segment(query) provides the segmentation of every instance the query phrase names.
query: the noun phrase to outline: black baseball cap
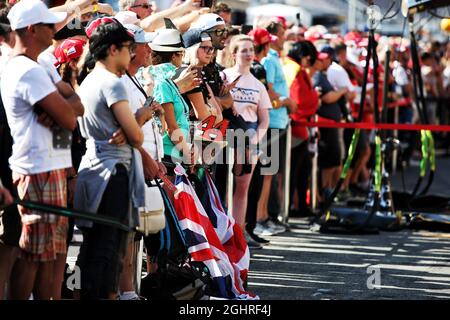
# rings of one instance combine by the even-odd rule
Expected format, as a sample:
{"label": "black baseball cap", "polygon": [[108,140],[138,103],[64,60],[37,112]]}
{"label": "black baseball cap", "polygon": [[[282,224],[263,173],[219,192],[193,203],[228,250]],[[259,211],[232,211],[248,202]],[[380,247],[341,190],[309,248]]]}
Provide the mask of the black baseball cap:
{"label": "black baseball cap", "polygon": [[70,22],[62,28],[56,32],[54,36],[54,40],[63,40],[71,37],[78,36],[86,36],[85,28],[86,24],[86,23],[81,22],[79,19],[75,18]]}
{"label": "black baseball cap", "polygon": [[200,29],[190,29],[183,34],[182,37],[185,48],[187,48],[199,43],[203,41],[211,40],[211,37],[205,32]]}

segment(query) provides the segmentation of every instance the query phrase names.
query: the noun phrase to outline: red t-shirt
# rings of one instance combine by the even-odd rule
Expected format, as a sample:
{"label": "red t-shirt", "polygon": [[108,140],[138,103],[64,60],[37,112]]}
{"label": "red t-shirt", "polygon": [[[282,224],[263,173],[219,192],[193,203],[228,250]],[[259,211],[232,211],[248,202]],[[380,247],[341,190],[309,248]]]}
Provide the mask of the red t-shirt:
{"label": "red t-shirt", "polygon": [[[295,121],[305,120],[316,113],[319,103],[319,98],[317,93],[313,86],[309,77],[305,70],[300,69],[291,85],[290,90],[290,97],[297,103],[298,107],[297,111],[289,116]],[[308,138],[308,132],[305,126],[297,125],[294,122],[292,129],[292,134],[296,137],[305,140]]]}

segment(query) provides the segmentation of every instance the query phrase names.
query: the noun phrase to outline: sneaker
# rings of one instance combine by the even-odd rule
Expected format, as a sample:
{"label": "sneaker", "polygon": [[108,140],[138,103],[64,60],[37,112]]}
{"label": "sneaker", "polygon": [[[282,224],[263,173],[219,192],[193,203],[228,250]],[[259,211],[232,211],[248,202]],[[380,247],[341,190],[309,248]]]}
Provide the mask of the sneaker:
{"label": "sneaker", "polygon": [[139,296],[136,292],[132,291],[126,291],[128,292],[124,292],[119,296],[119,300],[141,300]]}
{"label": "sneaker", "polygon": [[277,234],[282,233],[286,231],[286,229],[284,226],[276,225],[272,220],[268,219],[262,224],[271,230],[274,233],[272,234]]}
{"label": "sneaker", "polygon": [[260,237],[253,232],[247,232],[248,234],[252,239],[253,240],[261,244],[261,245],[265,245],[270,243],[270,241]]}
{"label": "sneaker", "polygon": [[245,230],[244,235],[244,236],[249,248],[252,249],[262,249],[263,246],[259,243],[253,240],[247,232]]}
{"label": "sneaker", "polygon": [[272,221],[276,226],[280,227],[285,228],[285,231],[290,231],[291,229],[291,225],[290,227],[289,223],[280,221],[281,220],[275,219],[277,220],[272,220]]}
{"label": "sneaker", "polygon": [[275,234],[274,231],[261,223],[257,223],[255,228],[253,231],[253,232],[255,235],[264,236],[270,236]]}

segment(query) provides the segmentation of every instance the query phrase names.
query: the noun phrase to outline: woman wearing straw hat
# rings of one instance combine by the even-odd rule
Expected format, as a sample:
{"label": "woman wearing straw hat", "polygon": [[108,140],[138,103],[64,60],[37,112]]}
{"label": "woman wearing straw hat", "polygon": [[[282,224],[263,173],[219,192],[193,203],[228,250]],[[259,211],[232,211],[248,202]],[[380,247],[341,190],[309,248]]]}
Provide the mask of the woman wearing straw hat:
{"label": "woman wearing straw hat", "polygon": [[[165,112],[168,131],[163,137],[164,151],[165,158],[173,162],[179,161],[193,165],[198,157],[198,153],[191,143],[189,143],[189,107],[183,98],[176,84],[172,79],[176,73],[177,68],[181,66],[184,53],[183,43],[180,32],[175,29],[162,29],[157,34],[150,45],[152,51],[152,59],[153,65],[150,70],[155,82],[153,93],[154,98],[161,104]],[[190,67],[188,71],[193,67]]]}

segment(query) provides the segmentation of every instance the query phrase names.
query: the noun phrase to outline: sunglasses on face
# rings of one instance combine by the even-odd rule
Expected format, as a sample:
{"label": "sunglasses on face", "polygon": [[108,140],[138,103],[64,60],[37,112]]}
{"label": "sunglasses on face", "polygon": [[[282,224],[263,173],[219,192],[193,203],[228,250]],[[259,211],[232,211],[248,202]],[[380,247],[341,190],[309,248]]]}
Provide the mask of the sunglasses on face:
{"label": "sunglasses on face", "polygon": [[140,4],[131,6],[131,8],[142,7],[144,9],[151,9],[152,5],[151,5],[147,3],[143,3],[145,4]]}
{"label": "sunglasses on face", "polygon": [[208,32],[208,34],[212,34],[211,33],[217,36],[218,37],[226,37],[228,34],[230,32],[226,29],[219,29],[212,31]]}
{"label": "sunglasses on face", "polygon": [[204,50],[205,53],[209,54],[213,53],[215,48],[212,46],[201,46],[198,48],[202,48],[200,49]]}

